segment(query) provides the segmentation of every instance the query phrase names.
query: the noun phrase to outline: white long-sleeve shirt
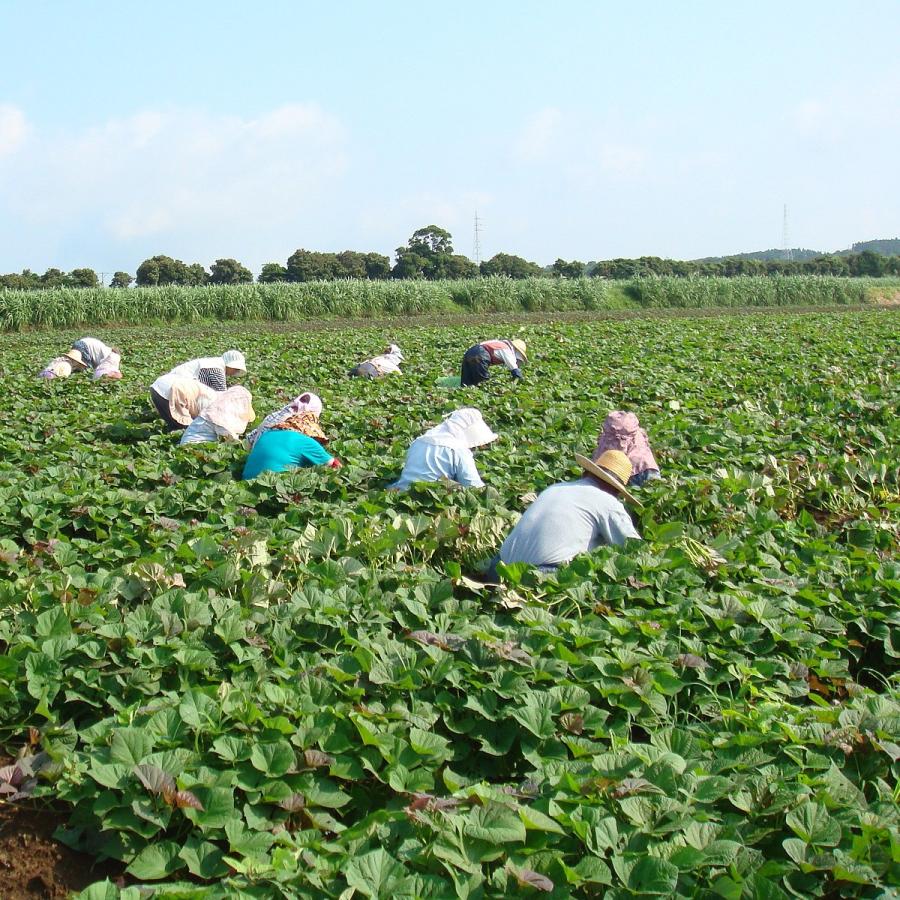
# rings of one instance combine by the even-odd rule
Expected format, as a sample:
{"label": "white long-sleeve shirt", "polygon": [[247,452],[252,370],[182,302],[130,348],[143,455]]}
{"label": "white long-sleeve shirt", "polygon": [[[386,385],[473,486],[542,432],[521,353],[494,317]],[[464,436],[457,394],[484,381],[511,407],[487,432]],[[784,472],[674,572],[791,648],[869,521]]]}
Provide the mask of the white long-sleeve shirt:
{"label": "white long-sleeve shirt", "polygon": [[397,354],[389,353],[371,358],[369,362],[377,368],[380,374],[401,374],[400,364],[402,357]]}
{"label": "white long-sleeve shirt", "polygon": [[81,354],[83,362],[89,367],[93,369],[97,367],[101,362],[113,352],[111,347],[110,347],[100,340],[92,337],[85,337],[77,340],[72,345],[73,349],[77,349]]}
{"label": "white long-sleeve shirt", "polygon": [[164,399],[168,399],[171,388],[172,381],[178,378],[191,378],[217,391],[223,391],[227,389],[227,385],[224,362],[222,357],[208,357],[194,359],[177,366],[154,382],[151,388]]}

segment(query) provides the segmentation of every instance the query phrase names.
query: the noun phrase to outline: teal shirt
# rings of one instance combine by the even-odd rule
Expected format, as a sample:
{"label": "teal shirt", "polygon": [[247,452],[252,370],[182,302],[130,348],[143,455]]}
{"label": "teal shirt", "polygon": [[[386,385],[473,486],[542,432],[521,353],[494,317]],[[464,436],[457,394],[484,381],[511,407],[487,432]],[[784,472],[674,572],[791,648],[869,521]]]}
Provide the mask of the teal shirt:
{"label": "teal shirt", "polygon": [[328,464],[333,460],[319,442],[312,438],[294,431],[284,430],[268,430],[261,435],[252,448],[246,461],[242,476],[245,480],[254,478],[262,472],[281,472],[294,468]]}

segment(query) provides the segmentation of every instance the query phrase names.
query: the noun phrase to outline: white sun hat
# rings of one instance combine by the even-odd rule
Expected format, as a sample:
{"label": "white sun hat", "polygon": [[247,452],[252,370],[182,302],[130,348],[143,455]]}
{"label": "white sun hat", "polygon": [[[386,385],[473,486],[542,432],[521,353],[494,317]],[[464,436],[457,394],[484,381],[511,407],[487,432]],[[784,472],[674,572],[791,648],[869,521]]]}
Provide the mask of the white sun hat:
{"label": "white sun hat", "polygon": [[454,447],[460,449],[470,449],[488,444],[497,439],[498,435],[491,430],[484,421],[481,412],[475,408],[461,408],[445,416],[444,421],[426,432],[419,440],[439,446]]}
{"label": "white sun hat", "polygon": [[246,372],[246,364],[244,355],[238,350],[231,349],[222,354],[222,360],[225,366],[232,369]]}

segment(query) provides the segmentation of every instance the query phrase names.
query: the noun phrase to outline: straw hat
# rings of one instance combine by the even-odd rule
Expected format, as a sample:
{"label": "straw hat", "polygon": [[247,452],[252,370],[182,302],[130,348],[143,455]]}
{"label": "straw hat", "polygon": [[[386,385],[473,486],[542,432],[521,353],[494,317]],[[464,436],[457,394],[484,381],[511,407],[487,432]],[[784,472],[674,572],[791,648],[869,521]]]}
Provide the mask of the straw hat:
{"label": "straw hat", "polygon": [[226,367],[237,371],[246,372],[246,364],[244,355],[240,351],[232,349],[222,354],[222,361]]}
{"label": "straw hat", "polygon": [[81,366],[85,366],[82,356],[81,352],[77,349],[71,348],[63,355]]}
{"label": "straw hat", "polygon": [[515,349],[519,352],[524,359],[527,359],[527,346],[526,342],[520,339],[515,339],[510,342]]}
{"label": "straw hat", "polygon": [[644,505],[627,490],[626,485],[632,473],[632,466],[627,456],[620,451],[610,450],[600,455],[595,462],[577,453],[575,458],[579,465],[587,472],[615,489],[627,499],[639,506]]}

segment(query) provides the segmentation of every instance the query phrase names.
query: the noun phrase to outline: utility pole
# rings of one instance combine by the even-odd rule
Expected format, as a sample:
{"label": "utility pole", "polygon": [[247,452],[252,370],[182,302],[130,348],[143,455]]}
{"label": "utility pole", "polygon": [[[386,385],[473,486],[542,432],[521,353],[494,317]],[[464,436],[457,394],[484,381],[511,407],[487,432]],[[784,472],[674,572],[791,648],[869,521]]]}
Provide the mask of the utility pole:
{"label": "utility pole", "polygon": [[114,273],[101,272],[99,273],[101,282],[101,287],[105,287],[105,278],[107,275],[111,275]]}
{"label": "utility pole", "polygon": [[483,224],[483,220],[479,218],[478,214],[476,209],[474,219],[474,229],[473,254],[474,262],[479,266],[481,262],[481,233]]}
{"label": "utility pole", "polygon": [[793,260],[793,252],[789,245],[788,214],[788,208],[785,202],[783,209],[783,222],[782,245],[782,251],[783,259],[789,261]]}

